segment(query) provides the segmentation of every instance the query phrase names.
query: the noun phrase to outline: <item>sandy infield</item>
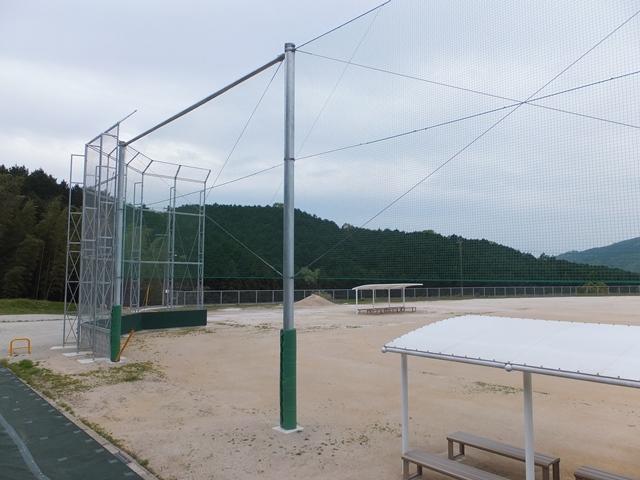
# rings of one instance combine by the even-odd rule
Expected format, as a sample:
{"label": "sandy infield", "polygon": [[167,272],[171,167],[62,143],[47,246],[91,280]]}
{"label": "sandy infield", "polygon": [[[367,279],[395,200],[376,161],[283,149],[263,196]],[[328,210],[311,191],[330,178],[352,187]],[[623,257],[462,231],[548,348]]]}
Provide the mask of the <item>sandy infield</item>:
{"label": "sandy infield", "polygon": [[[584,298],[499,299],[419,302],[417,313],[379,316],[355,315],[352,306],[308,301],[296,306],[299,359],[299,421],[305,431],[283,436],[272,429],[278,422],[278,356],[281,309],[277,307],[224,308],[209,311],[209,327],[190,330],[149,332],[136,335],[126,354],[128,361],[152,361],[163,373],[164,377],[103,387],[75,395],[68,400],[77,414],[105,427],[139,457],[149,459],[151,467],[166,479],[362,479],[400,479],[400,416],[399,355],[381,353],[380,348],[386,342],[413,329],[439,319],[469,313],[548,319],[640,324],[640,298],[633,297]],[[571,479],[576,466],[587,464],[635,477],[640,475],[640,391],[534,375],[534,399],[537,451],[561,456],[562,479]],[[411,445],[446,455],[446,434],[461,429],[518,445],[523,445],[521,376],[494,369],[415,358],[409,358]],[[524,478],[524,464],[470,450],[466,462],[511,478]],[[53,352],[45,364],[57,371],[75,372],[91,368]]]}

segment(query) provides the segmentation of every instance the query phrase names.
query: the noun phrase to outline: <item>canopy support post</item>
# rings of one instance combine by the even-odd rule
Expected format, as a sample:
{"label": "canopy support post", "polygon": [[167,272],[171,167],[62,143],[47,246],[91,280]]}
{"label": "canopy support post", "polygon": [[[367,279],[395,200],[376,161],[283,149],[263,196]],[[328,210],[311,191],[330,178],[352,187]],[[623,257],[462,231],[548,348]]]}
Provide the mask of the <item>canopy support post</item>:
{"label": "canopy support post", "polygon": [[402,409],[401,431],[402,437],[402,454],[405,454],[409,449],[408,443],[409,431],[408,424],[409,424],[408,401],[408,379],[407,356],[406,354],[401,354],[401,387]]}
{"label": "canopy support post", "polygon": [[535,457],[534,436],[533,413],[533,403],[532,380],[530,372],[523,372],[524,406],[525,447],[525,462],[526,480],[535,480]]}

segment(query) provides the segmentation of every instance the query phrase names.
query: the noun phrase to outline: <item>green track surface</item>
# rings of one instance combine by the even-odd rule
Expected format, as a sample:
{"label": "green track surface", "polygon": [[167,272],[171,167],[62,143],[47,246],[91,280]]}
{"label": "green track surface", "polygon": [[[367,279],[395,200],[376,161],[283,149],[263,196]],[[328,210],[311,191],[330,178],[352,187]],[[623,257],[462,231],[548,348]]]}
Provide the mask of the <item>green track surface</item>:
{"label": "green track surface", "polygon": [[117,479],[133,480],[142,479],[121,460],[106,450],[97,442],[4,367],[0,367],[0,478],[16,480],[113,480]]}

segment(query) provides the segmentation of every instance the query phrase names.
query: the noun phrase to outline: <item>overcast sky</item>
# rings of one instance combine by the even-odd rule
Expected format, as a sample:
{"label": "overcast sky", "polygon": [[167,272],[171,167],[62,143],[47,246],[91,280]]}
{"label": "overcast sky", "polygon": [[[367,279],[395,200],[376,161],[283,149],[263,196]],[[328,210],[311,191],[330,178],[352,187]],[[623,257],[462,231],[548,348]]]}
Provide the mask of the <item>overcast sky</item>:
{"label": "overcast sky", "polygon": [[[527,105],[477,117],[389,141],[297,161],[296,189],[298,207],[337,222],[361,225],[513,110],[502,122],[367,225],[412,230],[432,229],[442,233],[490,239],[538,254],[593,247],[640,235],[639,103],[640,74],[537,101],[543,106],[606,119],[610,122]],[[201,1],[163,2],[146,0],[101,2],[0,0],[0,163],[41,167],[61,179],[67,176],[69,154],[81,152],[86,141],[133,110],[139,111],[122,125],[122,139],[129,138],[278,55],[287,40],[299,44],[376,5],[368,1]],[[429,0],[394,0],[391,4],[308,46],[302,50],[523,101],[578,59],[640,8],[640,1],[599,0],[504,2]],[[509,101],[350,66],[298,52],[296,60],[297,116],[297,157],[421,128],[507,105]],[[153,158],[210,168],[215,178],[276,67],[221,98],[134,145]],[[282,73],[280,69],[217,183],[222,183],[282,161]],[[541,96],[640,70],[640,19],[639,15],[540,91]],[[271,172],[213,190],[209,202],[268,205],[282,198],[280,167]],[[163,185],[157,185],[157,198],[163,197]]]}

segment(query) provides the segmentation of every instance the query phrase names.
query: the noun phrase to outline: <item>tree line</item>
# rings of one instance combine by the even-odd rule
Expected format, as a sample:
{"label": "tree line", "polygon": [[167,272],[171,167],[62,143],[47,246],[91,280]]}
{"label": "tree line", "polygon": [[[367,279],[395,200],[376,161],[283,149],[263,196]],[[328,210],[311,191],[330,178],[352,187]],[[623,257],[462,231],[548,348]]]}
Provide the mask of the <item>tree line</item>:
{"label": "tree line", "polygon": [[[40,168],[31,172],[24,166],[6,167],[0,164],[0,295],[4,297],[19,297],[39,299],[60,300],[64,297],[64,281],[66,254],[67,212],[69,188],[65,182],[59,182]],[[73,193],[74,204],[79,207],[82,192],[77,188]]]}
{"label": "tree line", "polygon": [[[445,236],[432,231],[404,232],[399,230],[358,228],[347,224],[340,226],[334,222],[296,209],[295,215],[296,239],[295,261],[297,275],[296,286],[307,288],[348,288],[362,283],[415,282],[431,286],[533,285],[567,284],[579,285],[597,282],[611,284],[640,283],[640,274],[604,266],[579,264],[545,255],[536,256],[484,239],[468,239],[453,235]],[[16,166],[10,168],[0,165],[0,296],[56,300],[63,300],[66,251],[68,185],[39,169],[29,172],[27,168]],[[252,206],[211,204],[206,206],[205,239],[205,289],[281,289],[282,253],[282,205]],[[143,259],[162,258],[166,253],[166,214],[146,209],[144,213],[142,244]],[[176,239],[176,255],[185,260],[194,258],[193,245],[197,230],[197,222],[187,222],[178,226],[180,231]],[[141,289],[148,288],[152,281],[161,284],[162,267],[149,266],[142,269]],[[81,208],[82,192],[78,186],[72,190],[72,208]],[[127,238],[131,233],[131,208],[127,207]],[[178,209],[195,212],[197,206],[183,205]],[[125,253],[131,249],[128,239],[125,243]],[[194,276],[195,270],[182,275]]]}

